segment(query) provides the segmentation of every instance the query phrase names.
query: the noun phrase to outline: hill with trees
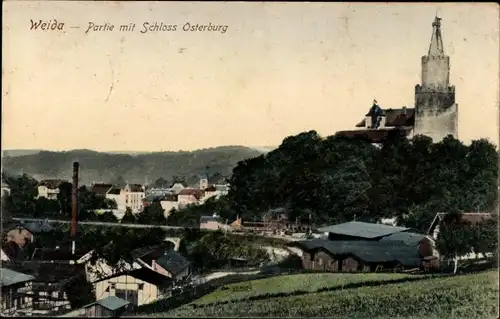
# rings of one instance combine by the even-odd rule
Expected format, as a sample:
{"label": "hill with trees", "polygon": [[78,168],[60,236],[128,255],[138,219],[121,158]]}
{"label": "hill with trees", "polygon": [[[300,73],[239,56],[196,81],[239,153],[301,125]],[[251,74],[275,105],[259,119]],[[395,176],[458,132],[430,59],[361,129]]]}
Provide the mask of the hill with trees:
{"label": "hill with trees", "polygon": [[424,136],[415,136],[412,140],[393,135],[377,147],[363,138],[350,138],[340,135],[322,138],[314,130],[286,138],[278,148],[266,154],[242,161],[235,167],[230,181],[231,187],[228,196],[218,201],[184,211],[177,217],[184,221],[197,220],[198,215],[215,211],[225,219],[234,220],[237,214],[245,220],[262,219],[262,213],[277,207],[285,207],[293,220],[310,216],[314,225],[341,223],[354,220],[369,221],[397,217],[400,224],[426,232],[437,212],[491,212],[496,210],[498,194],[498,153],[495,146],[486,139],[473,140],[468,146],[450,136],[437,143]]}
{"label": "hill with trees", "polygon": [[132,183],[144,183],[146,176],[150,182],[160,177],[172,180],[173,176],[181,176],[186,178],[188,183],[196,182],[199,178],[199,174],[204,173],[228,175],[239,161],[261,155],[263,152],[255,149],[241,146],[224,146],[193,151],[144,153],[135,155],[105,153],[88,150],[75,150],[64,152],[41,151],[37,153],[19,156],[10,156],[5,153],[2,162],[3,170],[11,174],[27,174],[38,180],[49,178],[59,178],[71,180],[72,172],[72,161],[80,161],[80,183],[87,184],[94,182],[109,182],[114,183],[122,180]]}

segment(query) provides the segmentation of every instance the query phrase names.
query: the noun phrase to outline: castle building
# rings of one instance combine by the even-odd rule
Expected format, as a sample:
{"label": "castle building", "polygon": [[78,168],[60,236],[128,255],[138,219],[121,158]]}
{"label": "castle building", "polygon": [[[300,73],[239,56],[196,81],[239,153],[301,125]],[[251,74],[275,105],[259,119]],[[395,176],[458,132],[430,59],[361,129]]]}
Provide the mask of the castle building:
{"label": "castle building", "polygon": [[428,53],[421,58],[421,84],[415,85],[415,108],[406,107],[383,109],[379,107],[376,100],[363,120],[356,125],[359,129],[337,132],[341,134],[352,137],[357,136],[363,137],[375,143],[379,143],[393,133],[400,134],[410,138],[416,135],[425,135],[431,137],[434,142],[438,142],[448,135],[458,138],[458,106],[455,102],[455,87],[450,84],[450,59],[444,52],[441,29],[441,18],[436,17],[432,24],[433,30]]}

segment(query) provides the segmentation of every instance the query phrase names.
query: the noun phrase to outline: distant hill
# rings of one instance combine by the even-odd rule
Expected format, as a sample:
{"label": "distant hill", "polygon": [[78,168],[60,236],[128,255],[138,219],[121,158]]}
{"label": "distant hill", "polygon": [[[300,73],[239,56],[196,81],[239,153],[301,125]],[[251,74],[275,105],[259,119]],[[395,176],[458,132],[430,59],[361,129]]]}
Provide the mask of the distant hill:
{"label": "distant hill", "polygon": [[80,162],[80,183],[87,184],[94,182],[113,182],[119,177],[130,183],[144,183],[147,177],[149,184],[161,176],[171,181],[174,176],[181,176],[186,178],[188,183],[197,182],[199,174],[203,173],[208,169],[209,174],[231,175],[232,170],[239,161],[258,156],[267,151],[241,146],[223,146],[212,148],[202,149],[194,151],[140,153],[131,152],[127,154],[98,152],[90,150],[75,150],[62,152],[38,151],[22,155],[14,149],[3,153],[2,164],[3,170],[10,174],[28,174],[39,180],[46,178],[61,178],[70,180],[72,173],[72,162],[76,161]]}
{"label": "distant hill", "polygon": [[30,149],[20,150],[14,149],[12,150],[2,150],[2,157],[8,156],[10,157],[14,157],[19,156],[36,154],[43,150],[37,149]]}

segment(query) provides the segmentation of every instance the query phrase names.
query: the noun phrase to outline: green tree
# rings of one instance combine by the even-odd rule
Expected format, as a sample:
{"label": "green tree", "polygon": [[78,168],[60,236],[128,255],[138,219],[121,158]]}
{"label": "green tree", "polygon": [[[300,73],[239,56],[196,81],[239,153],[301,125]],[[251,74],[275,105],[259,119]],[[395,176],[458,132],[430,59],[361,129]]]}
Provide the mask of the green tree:
{"label": "green tree", "polygon": [[168,188],[169,186],[168,180],[167,180],[162,177],[160,177],[153,183],[153,187],[158,188]]}
{"label": "green tree", "polygon": [[471,225],[472,229],[472,250],[476,255],[481,254],[484,256],[487,253],[495,253],[498,249],[498,223],[495,215],[492,219],[486,219],[473,225]]}
{"label": "green tree", "polygon": [[165,217],[163,208],[161,206],[160,202],[153,202],[153,203],[145,208],[143,212],[138,215],[137,222],[141,224],[146,224],[165,225],[166,223],[166,219]]}
{"label": "green tree", "polygon": [[118,222],[118,220],[116,216],[114,215],[112,211],[105,211],[104,213],[100,214],[97,216],[99,221],[106,222],[114,223]]}
{"label": "green tree", "polygon": [[71,214],[72,196],[72,183],[66,182],[62,182],[59,186],[59,192],[57,196],[57,199],[59,203],[59,205],[61,209],[61,213],[65,216],[67,216]]}
{"label": "green tree", "polygon": [[121,223],[135,223],[136,221],[136,217],[133,213],[131,209],[128,206],[127,208],[122,219],[121,218]]}
{"label": "green tree", "polygon": [[473,241],[474,237],[473,230],[470,223],[463,220],[460,213],[451,213],[446,215],[442,222],[440,224],[438,236],[436,242],[436,247],[440,253],[442,255],[447,259],[454,259],[454,273],[457,273],[458,263],[458,257],[468,254],[473,251]]}
{"label": "green tree", "polygon": [[11,190],[10,195],[5,202],[5,209],[9,210],[13,217],[18,216],[28,216],[39,217],[39,214],[36,210],[36,198],[38,194],[37,185],[38,187],[38,182],[27,174],[23,174],[22,176],[17,177],[3,175]]}

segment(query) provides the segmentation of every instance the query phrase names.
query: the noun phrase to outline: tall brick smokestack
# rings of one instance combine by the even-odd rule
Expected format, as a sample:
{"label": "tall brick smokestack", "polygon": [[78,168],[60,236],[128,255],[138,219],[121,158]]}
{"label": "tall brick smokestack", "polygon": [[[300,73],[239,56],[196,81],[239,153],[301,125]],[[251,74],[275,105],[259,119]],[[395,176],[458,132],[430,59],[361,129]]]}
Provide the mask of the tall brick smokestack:
{"label": "tall brick smokestack", "polygon": [[72,192],[72,212],[71,229],[70,236],[71,234],[72,244],[72,253],[74,254],[77,229],[78,207],[78,183],[79,167],[79,163],[74,161],[73,165],[73,169]]}

